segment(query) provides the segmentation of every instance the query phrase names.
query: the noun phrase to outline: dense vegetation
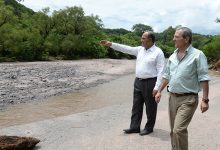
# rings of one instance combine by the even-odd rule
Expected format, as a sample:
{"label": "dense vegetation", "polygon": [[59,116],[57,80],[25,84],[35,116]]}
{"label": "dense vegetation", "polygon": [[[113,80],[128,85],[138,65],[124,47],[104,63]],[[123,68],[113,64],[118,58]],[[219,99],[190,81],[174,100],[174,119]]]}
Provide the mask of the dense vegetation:
{"label": "dense vegetation", "polygon": [[[107,57],[112,58],[133,58],[132,56],[111,50],[110,48],[105,48],[99,45],[99,41],[102,39],[107,39],[116,42],[135,46],[140,45],[140,36],[142,32],[148,30],[153,31],[152,26],[141,24],[135,24],[131,31],[120,28],[121,29],[108,29],[104,28],[101,19],[97,16],[94,15],[86,16],[82,7],[66,7],[65,9],[53,12],[49,16],[49,8],[45,8],[41,11],[35,12],[30,9],[25,7],[14,0],[0,0],[0,61],[26,61],[43,60],[66,59],[97,58],[103,58]],[[215,61],[220,59],[220,35],[209,35],[193,34],[193,46],[204,51],[210,61]],[[168,56],[174,51],[174,45],[172,39],[176,27],[171,26],[160,33],[156,33],[156,42],[158,46],[162,48],[166,56]],[[216,23],[220,23],[220,19],[216,19]]]}

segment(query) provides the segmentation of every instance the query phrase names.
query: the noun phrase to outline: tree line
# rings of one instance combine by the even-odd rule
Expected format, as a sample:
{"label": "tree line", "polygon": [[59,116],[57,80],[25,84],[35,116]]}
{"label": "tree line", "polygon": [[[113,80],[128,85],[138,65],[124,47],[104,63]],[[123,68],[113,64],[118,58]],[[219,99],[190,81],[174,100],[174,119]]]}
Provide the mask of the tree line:
{"label": "tree line", "polygon": [[[132,32],[122,28],[118,29],[110,29],[104,28],[102,21],[97,15],[85,15],[83,8],[75,6],[73,7],[66,7],[65,9],[54,11],[49,15],[50,11],[49,8],[45,8],[40,11],[36,12],[22,5],[14,0],[0,0],[0,61],[25,61],[48,60],[66,59],[70,60],[74,59],[91,58],[133,58],[133,56],[114,51],[109,48],[105,48],[99,45],[99,41],[102,39],[106,39],[112,41],[133,46],[137,46],[140,45],[140,36],[145,30],[153,31],[153,27],[141,23],[133,25]],[[220,59],[220,35],[203,35],[193,33],[193,46],[204,51],[209,61],[216,61]],[[156,43],[164,52],[167,57],[174,51],[173,35],[176,28],[171,26],[160,33],[155,33],[156,37]],[[217,17],[216,23],[220,23],[220,21]]]}

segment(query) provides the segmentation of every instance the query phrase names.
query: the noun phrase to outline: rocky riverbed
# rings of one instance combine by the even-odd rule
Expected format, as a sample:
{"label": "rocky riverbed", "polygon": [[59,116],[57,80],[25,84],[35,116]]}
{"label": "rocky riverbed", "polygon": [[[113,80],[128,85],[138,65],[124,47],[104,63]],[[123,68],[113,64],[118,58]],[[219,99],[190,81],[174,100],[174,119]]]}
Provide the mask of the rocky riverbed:
{"label": "rocky riverbed", "polygon": [[44,100],[49,97],[63,94],[73,92],[80,89],[96,86],[98,84],[104,83],[114,79],[119,76],[131,73],[133,73],[135,69],[135,60],[124,60],[102,59],[94,59],[90,60],[86,60],[64,61],[40,62],[27,62],[5,63],[1,63],[0,66],[0,110],[7,105],[10,104],[24,103],[29,101]]}

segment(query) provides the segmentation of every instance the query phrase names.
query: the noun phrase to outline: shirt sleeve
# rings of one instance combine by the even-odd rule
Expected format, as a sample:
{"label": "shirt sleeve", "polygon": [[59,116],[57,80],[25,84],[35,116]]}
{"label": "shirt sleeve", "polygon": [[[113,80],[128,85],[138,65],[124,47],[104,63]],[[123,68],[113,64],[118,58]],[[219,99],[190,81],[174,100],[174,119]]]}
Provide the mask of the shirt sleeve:
{"label": "shirt sleeve", "polygon": [[125,53],[132,55],[137,56],[138,52],[140,48],[138,47],[133,47],[121,44],[116,43],[112,43],[111,49],[112,48],[115,50]]}
{"label": "shirt sleeve", "polygon": [[157,62],[156,66],[157,72],[157,79],[154,89],[157,90],[158,90],[162,81],[162,75],[164,70],[165,62],[165,58],[163,53],[161,50],[161,54],[160,52],[157,58]]}
{"label": "shirt sleeve", "polygon": [[167,80],[170,80],[170,60],[168,60],[166,66],[164,70],[164,73],[162,77]]}
{"label": "shirt sleeve", "polygon": [[201,52],[197,60],[197,68],[198,80],[201,81],[209,81],[210,79],[208,73],[208,66],[207,59],[203,52]]}

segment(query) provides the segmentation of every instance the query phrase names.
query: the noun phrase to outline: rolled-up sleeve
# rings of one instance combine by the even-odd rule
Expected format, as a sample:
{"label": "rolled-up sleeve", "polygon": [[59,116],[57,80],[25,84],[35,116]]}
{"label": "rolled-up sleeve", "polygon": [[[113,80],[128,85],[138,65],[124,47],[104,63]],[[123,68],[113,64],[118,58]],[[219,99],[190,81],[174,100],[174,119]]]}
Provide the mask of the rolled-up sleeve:
{"label": "rolled-up sleeve", "polygon": [[162,81],[162,77],[164,69],[165,63],[165,58],[163,53],[162,52],[158,55],[157,59],[157,63],[156,67],[157,71],[157,79],[156,84],[154,88],[154,89],[158,90]]}
{"label": "rolled-up sleeve", "polygon": [[162,77],[167,80],[171,79],[170,78],[170,63],[168,59],[166,66],[165,65],[165,69]]}
{"label": "rolled-up sleeve", "polygon": [[209,75],[208,74],[208,65],[206,55],[205,57],[204,53],[201,52],[198,58],[197,62],[197,66],[198,80],[201,81],[209,81],[210,79]]}

